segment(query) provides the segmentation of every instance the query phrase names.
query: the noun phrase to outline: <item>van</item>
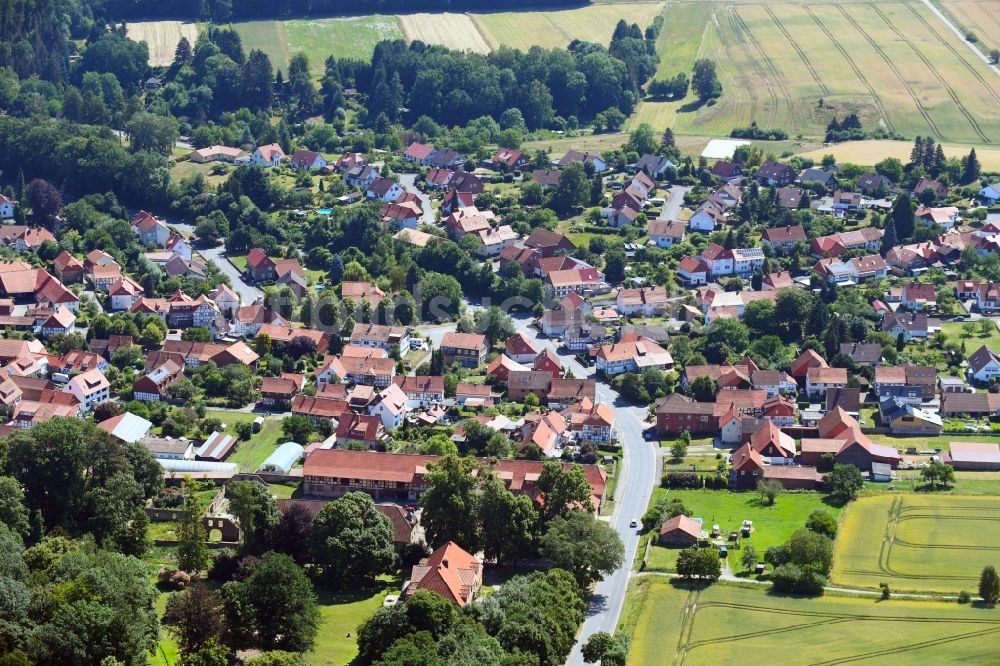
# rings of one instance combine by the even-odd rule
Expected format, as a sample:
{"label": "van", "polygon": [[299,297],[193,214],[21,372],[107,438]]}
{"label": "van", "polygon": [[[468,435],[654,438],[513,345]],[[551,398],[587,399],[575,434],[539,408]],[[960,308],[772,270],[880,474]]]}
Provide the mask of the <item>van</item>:
{"label": "van", "polygon": [[54,373],[51,375],[51,379],[54,383],[63,384],[68,383],[69,379],[68,375],[64,373]]}

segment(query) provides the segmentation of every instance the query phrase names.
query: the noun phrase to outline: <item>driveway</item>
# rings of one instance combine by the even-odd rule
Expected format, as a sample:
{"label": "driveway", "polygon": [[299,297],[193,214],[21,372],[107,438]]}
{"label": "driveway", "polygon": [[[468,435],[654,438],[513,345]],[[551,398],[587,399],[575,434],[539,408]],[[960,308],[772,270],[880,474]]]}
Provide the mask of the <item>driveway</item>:
{"label": "driveway", "polygon": [[678,215],[684,203],[684,195],[692,188],[681,186],[672,186],[669,191],[669,196],[657,219],[664,220],[678,219]]}
{"label": "driveway", "polygon": [[[623,446],[623,457],[616,489],[614,509],[609,521],[610,526],[617,531],[625,546],[624,563],[622,567],[597,584],[591,596],[588,611],[576,644],[566,663],[571,666],[585,666],[580,649],[592,634],[602,630],[612,634],[616,630],[622,610],[634,560],[640,541],[639,529],[628,527],[631,520],[640,519],[645,512],[657,478],[657,463],[656,448],[653,443],[644,441],[643,432],[647,415],[647,407],[628,404],[607,384],[599,379],[596,386],[596,399],[615,408],[617,434]],[[538,330],[530,326],[531,318],[524,317],[515,319],[516,329],[541,347],[547,347],[555,351],[564,365],[578,378],[593,376],[594,368],[582,366],[573,355],[557,348],[552,340],[542,337]]]}
{"label": "driveway", "polygon": [[429,197],[418,189],[415,185],[416,174],[412,173],[399,174],[401,185],[407,193],[414,194],[420,202],[423,213],[420,223],[432,226],[436,224],[436,214]]}
{"label": "driveway", "polygon": [[233,288],[237,293],[244,304],[251,304],[264,295],[261,291],[247,283],[239,271],[226,258],[224,245],[213,248],[200,250],[200,255],[217,266],[221,272],[229,277]]}

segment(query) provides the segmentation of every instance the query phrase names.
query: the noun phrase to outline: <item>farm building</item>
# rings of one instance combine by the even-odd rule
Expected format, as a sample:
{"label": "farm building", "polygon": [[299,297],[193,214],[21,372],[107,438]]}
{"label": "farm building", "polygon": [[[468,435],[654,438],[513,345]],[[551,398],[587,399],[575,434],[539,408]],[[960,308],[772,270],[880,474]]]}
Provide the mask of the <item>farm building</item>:
{"label": "farm building", "polygon": [[1000,471],[1000,445],[989,443],[957,442],[950,442],[950,450],[943,458],[945,462],[953,466],[954,470],[967,471]]}
{"label": "farm building", "polygon": [[293,442],[286,442],[278,447],[257,469],[258,472],[269,472],[287,474],[295,464],[302,458],[304,450],[300,444]]}
{"label": "farm building", "polygon": [[678,515],[664,522],[660,530],[659,543],[665,546],[681,546],[686,547],[696,545],[701,538],[701,520],[682,515]]}
{"label": "farm building", "polygon": [[200,448],[196,451],[196,460],[217,461],[224,461],[232,451],[236,443],[235,437],[214,431],[204,442]]}

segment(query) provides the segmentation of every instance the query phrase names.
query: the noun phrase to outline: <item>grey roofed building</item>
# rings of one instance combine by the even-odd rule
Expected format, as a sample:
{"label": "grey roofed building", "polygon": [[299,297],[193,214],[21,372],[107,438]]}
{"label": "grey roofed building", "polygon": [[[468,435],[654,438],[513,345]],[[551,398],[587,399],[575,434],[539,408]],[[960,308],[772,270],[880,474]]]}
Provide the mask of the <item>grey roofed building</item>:
{"label": "grey roofed building", "polygon": [[841,343],[839,353],[850,357],[852,361],[858,365],[867,366],[877,366],[881,362],[882,356],[882,348],[880,344],[876,343]]}
{"label": "grey roofed building", "polygon": [[835,183],[835,178],[833,174],[816,168],[808,168],[801,172],[798,180],[802,183],[809,183],[814,182],[823,184],[825,186],[829,186],[833,183]]}
{"label": "grey roofed building", "polygon": [[143,418],[129,412],[124,413],[108,419],[98,424],[98,427],[126,443],[133,443],[139,441],[145,437],[152,426],[151,422]]}

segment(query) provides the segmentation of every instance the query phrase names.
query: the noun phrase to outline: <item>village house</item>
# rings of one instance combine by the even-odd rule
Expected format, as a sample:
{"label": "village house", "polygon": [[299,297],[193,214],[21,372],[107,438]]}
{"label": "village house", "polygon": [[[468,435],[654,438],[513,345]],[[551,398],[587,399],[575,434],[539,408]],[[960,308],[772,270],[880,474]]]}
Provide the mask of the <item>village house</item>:
{"label": "village house", "polygon": [[429,163],[429,158],[434,154],[435,150],[433,146],[414,142],[408,146],[403,155],[405,161],[417,162],[422,166],[427,166]]}
{"label": "village house", "polygon": [[800,225],[795,226],[777,227],[767,228],[763,233],[761,242],[767,244],[776,249],[787,250],[793,249],[798,242],[807,242],[807,238],[804,228]]}
{"label": "village house", "polygon": [[183,378],[183,363],[179,364],[170,360],[165,360],[162,364],[150,370],[145,374],[134,381],[133,386],[133,396],[135,400],[142,402],[155,402],[167,399],[167,390],[170,385]]}
{"label": "village house", "polygon": [[572,292],[580,295],[602,288],[602,279],[596,268],[587,267],[551,271],[546,274],[544,280],[544,287],[548,295],[552,298],[561,298]]}
{"label": "village house", "polygon": [[381,419],[376,416],[345,413],[338,423],[335,435],[338,446],[345,446],[352,443],[359,443],[372,450],[389,438]]}
{"label": "village house", "polygon": [[78,259],[65,250],[55,257],[53,264],[53,268],[56,276],[62,283],[78,283],[83,281],[84,273],[83,263]]}
{"label": "village house", "polygon": [[347,401],[342,399],[320,396],[310,396],[299,393],[292,400],[290,409],[293,415],[306,416],[317,426],[324,421],[335,421],[340,419],[344,413],[350,411]]}
{"label": "village house", "polygon": [[756,177],[760,185],[775,187],[775,186],[782,187],[787,186],[795,180],[797,176],[796,172],[788,165],[772,160],[766,160],[760,167],[757,172]]}
{"label": "village house", "polygon": [[890,433],[904,435],[918,435],[935,436],[940,435],[943,425],[941,417],[936,413],[928,411],[900,398],[886,397],[879,401],[880,420],[883,427],[888,427]]}
{"label": "village house", "polygon": [[460,607],[473,602],[483,583],[483,565],[479,559],[461,548],[453,542],[449,541],[412,567],[408,583],[402,593],[404,598],[408,598],[419,590],[428,590],[438,594]]}
{"label": "village house", "polygon": [[671,160],[664,156],[654,155],[646,153],[642,155],[636,163],[630,166],[630,169],[636,172],[643,172],[656,179],[664,179],[667,169],[672,168],[676,168],[676,166]]}
{"label": "village house", "polygon": [[852,231],[838,233],[816,238],[811,241],[811,252],[814,257],[821,258],[827,256],[836,258],[848,250],[862,249],[874,252],[880,249],[882,238],[884,231],[873,227],[865,227]]}
{"label": "village house", "polygon": [[497,151],[492,157],[490,161],[493,167],[498,170],[506,172],[510,172],[525,166],[529,161],[527,156],[520,151],[501,147]]}
{"label": "village house", "polygon": [[445,364],[449,365],[456,362],[464,367],[474,369],[480,367],[485,361],[488,349],[487,341],[484,335],[468,333],[449,332],[443,336],[440,347],[444,357]]}
{"label": "village house", "polygon": [[959,212],[958,208],[953,206],[943,207],[929,207],[919,206],[915,213],[916,222],[929,226],[936,226],[946,231],[950,230],[959,222]]}
{"label": "village house", "polygon": [[693,519],[683,514],[679,514],[665,521],[660,528],[658,542],[661,546],[670,547],[680,547],[687,548],[696,546],[703,538],[700,519]]}
{"label": "village house", "polygon": [[849,357],[857,366],[877,366],[881,363],[883,351],[881,345],[877,343],[862,343],[854,342],[852,343],[841,343],[839,353]]}
{"label": "village house", "polygon": [[634,334],[626,334],[618,343],[600,346],[596,356],[596,370],[608,377],[628,372],[640,372],[647,368],[656,368],[664,371],[673,368],[673,360],[669,352],[650,339]]}
{"label": "village house", "polygon": [[927,178],[921,178],[915,185],[911,193],[912,197],[916,199],[921,199],[921,195],[927,190],[932,190],[934,199],[942,199],[946,197],[948,190],[943,184],[936,180]]}
{"label": "village house", "polygon": [[81,411],[89,412],[97,405],[110,399],[110,384],[102,372],[95,368],[72,377],[63,387],[63,392],[71,394],[79,401]]}
{"label": "village house", "polygon": [[888,312],[883,316],[882,330],[897,338],[901,336],[904,341],[908,342],[914,339],[925,339],[932,336],[941,330],[940,320],[931,318],[925,313]]}
{"label": "village house", "polygon": [[302,149],[296,149],[292,155],[290,162],[291,168],[295,170],[303,170],[318,169],[327,166],[328,162],[319,152]]}
{"label": "village house", "polygon": [[410,348],[410,333],[408,328],[401,326],[394,326],[364,323],[356,323],[350,337],[350,344],[355,346],[368,347],[374,347],[390,351],[395,347],[404,352]]}
{"label": "village house", "polygon": [[806,393],[811,397],[818,398],[825,397],[827,390],[847,387],[848,383],[848,374],[846,368],[816,367],[812,367],[807,371],[806,378]]}
{"label": "village house", "polygon": [[445,400],[444,380],[443,376],[408,376],[398,376],[393,379],[393,384],[398,387],[405,398],[405,404],[407,408],[412,409],[422,408],[440,404]]}
{"label": "village house", "polygon": [[697,402],[681,394],[674,394],[657,400],[656,407],[657,432],[662,435],[678,435],[686,430],[692,435],[716,435],[719,430],[719,417],[726,411],[726,407],[721,408],[714,402]]}
{"label": "village house", "polygon": [[648,222],[647,227],[647,237],[660,248],[669,248],[684,241],[686,224],[682,221],[678,220],[668,220],[656,219]]}
{"label": "village house", "polygon": [[[278,143],[272,143],[262,146],[258,146],[253,152],[250,157],[250,163],[254,165],[268,167],[278,166],[286,159],[286,155]],[[319,166],[325,166],[325,162]]]}
{"label": "village house", "polygon": [[18,202],[0,194],[0,220],[10,219],[14,217],[14,212]]}
{"label": "village house", "polygon": [[907,309],[913,311],[922,311],[926,309],[936,309],[937,306],[935,285],[928,283],[908,283],[902,288],[901,299],[901,305]]}
{"label": "village house", "polygon": [[622,316],[634,316],[651,317],[663,315],[667,309],[668,297],[666,290],[662,287],[646,287],[635,289],[623,289],[619,291],[616,301],[616,309]]}
{"label": "village house", "polygon": [[250,158],[249,154],[238,148],[229,147],[220,145],[215,145],[204,148],[198,149],[191,152],[190,159],[194,163],[223,162],[237,164],[247,164]]}
{"label": "village house", "polygon": [[531,177],[531,181],[539,184],[543,190],[544,190],[556,187],[559,183],[562,173],[556,170],[549,170],[537,169],[532,171]]}
{"label": "village house", "polygon": [[286,408],[290,407],[292,400],[304,387],[305,379],[303,375],[282,372],[279,377],[264,377],[260,386],[261,402],[265,407],[273,407]]}
{"label": "village house", "polygon": [[875,195],[879,193],[886,193],[894,187],[894,183],[887,177],[873,172],[866,172],[857,178],[856,185],[865,195]]}
{"label": "village house", "polygon": [[589,152],[582,152],[574,149],[570,149],[557,162],[560,167],[564,168],[573,163],[590,163],[593,167],[595,173],[601,173],[608,169],[608,164],[599,153]]}
{"label": "village house", "polygon": [[505,353],[507,357],[516,362],[521,364],[532,363],[539,352],[538,347],[523,333],[517,332],[505,342]]}
{"label": "village house", "polygon": [[1000,355],[985,345],[983,345],[968,358],[968,373],[970,381],[974,381],[981,384],[992,384],[1000,374]]}
{"label": "village house", "polygon": [[368,199],[379,199],[385,202],[389,202],[396,201],[405,193],[402,187],[396,182],[387,178],[379,177],[368,184],[365,190],[365,197]]}
{"label": "village house", "polygon": [[398,428],[403,422],[409,410],[407,406],[407,397],[396,384],[390,384],[379,393],[374,402],[368,409],[369,415],[377,417],[381,421],[382,427],[388,430]]}

